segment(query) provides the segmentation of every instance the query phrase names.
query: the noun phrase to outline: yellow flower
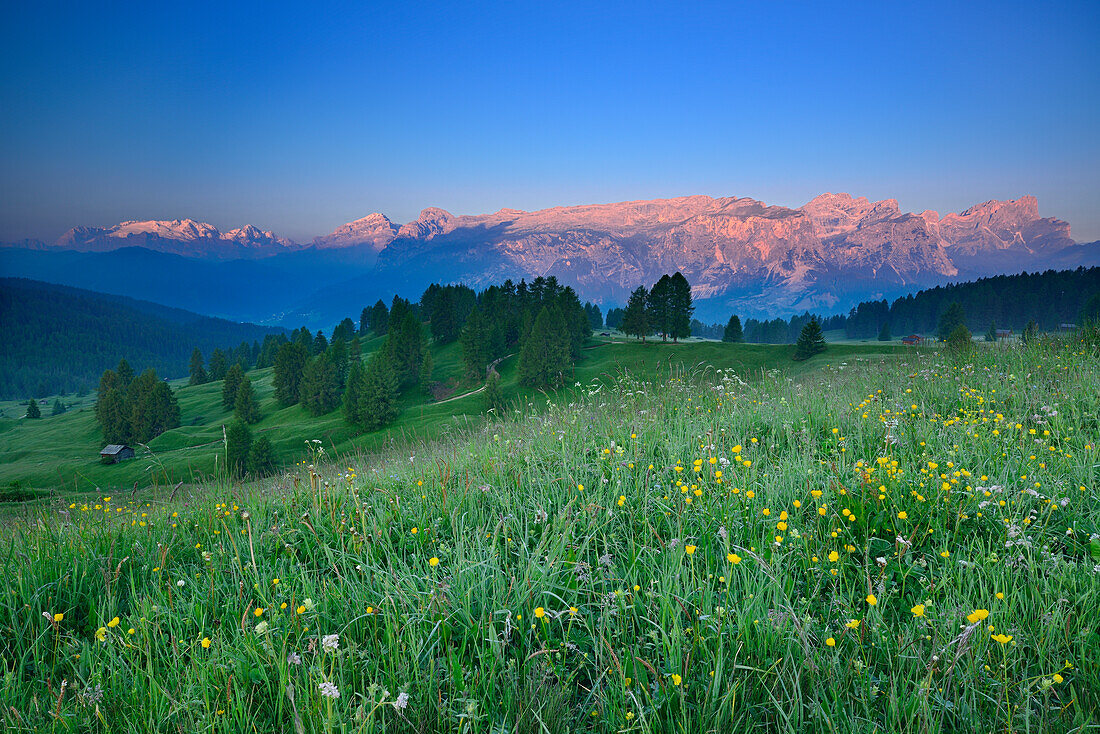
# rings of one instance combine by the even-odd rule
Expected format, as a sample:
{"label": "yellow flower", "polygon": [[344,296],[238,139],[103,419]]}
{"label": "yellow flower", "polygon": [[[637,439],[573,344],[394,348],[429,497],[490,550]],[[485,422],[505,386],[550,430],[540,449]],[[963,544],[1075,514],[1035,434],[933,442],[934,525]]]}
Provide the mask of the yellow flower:
{"label": "yellow flower", "polygon": [[114,628],[120,624],[120,620],[117,616],[108,622],[107,626],[110,628]]}
{"label": "yellow flower", "polygon": [[96,640],[101,641],[105,641],[107,632],[107,630],[105,627],[101,627],[96,630],[95,636]]}
{"label": "yellow flower", "polygon": [[201,644],[204,649],[208,648],[211,646],[211,642],[210,638],[206,637],[205,637],[201,640]]}
{"label": "yellow flower", "polygon": [[844,626],[850,629],[857,629],[860,625],[860,620],[852,619]]}
{"label": "yellow flower", "polygon": [[439,559],[436,557],[432,557],[429,561],[429,565],[432,567],[436,567],[439,563]]}
{"label": "yellow flower", "polygon": [[941,557],[946,558],[948,558],[950,554],[949,551],[946,550],[940,553]]}
{"label": "yellow flower", "polygon": [[866,598],[867,604],[871,606],[877,606],[877,598],[872,594],[868,594]]}
{"label": "yellow flower", "polygon": [[671,674],[673,685],[680,686],[682,682],[682,677],[678,674]]}
{"label": "yellow flower", "polygon": [[1014,638],[1010,635],[997,634],[991,635],[992,639],[993,639],[1003,645],[1004,645],[1011,641]]}
{"label": "yellow flower", "polygon": [[735,565],[740,563],[742,559],[736,554],[732,553],[727,555],[727,559],[730,563]]}
{"label": "yellow flower", "polygon": [[907,513],[908,512],[902,511],[897,514],[898,519],[904,520],[907,519]]}
{"label": "yellow flower", "polygon": [[835,647],[836,643],[835,639],[831,637],[830,637],[825,641],[827,646],[831,647]]}
{"label": "yellow flower", "polygon": [[1059,684],[1063,682],[1065,680],[1064,679],[1061,675],[1056,673],[1053,677],[1054,682]]}
{"label": "yellow flower", "polygon": [[912,614],[916,617],[923,617],[925,614],[925,608],[923,604],[919,604],[911,608]]}
{"label": "yellow flower", "polygon": [[685,551],[688,555],[692,555],[695,551],[696,550],[696,546],[692,545],[688,545],[686,546],[685,547]]}
{"label": "yellow flower", "polygon": [[259,617],[264,613],[264,609],[259,607],[257,607],[254,611],[254,616]]}
{"label": "yellow flower", "polygon": [[272,585],[279,585],[280,581],[280,579],[278,578],[273,578],[272,581]]}
{"label": "yellow flower", "polygon": [[988,610],[982,609],[978,609],[967,616],[968,623],[974,624],[987,618],[989,614]]}
{"label": "yellow flower", "polygon": [[411,533],[413,534],[417,534],[418,532],[418,527],[415,527],[415,526],[411,529]]}
{"label": "yellow flower", "polygon": [[366,614],[370,615],[374,613],[374,608],[371,606],[367,606],[365,612],[366,610]]}
{"label": "yellow flower", "polygon": [[545,615],[545,611],[543,607],[537,607],[534,611],[536,618],[542,619]]}
{"label": "yellow flower", "polygon": [[839,558],[838,552],[834,550],[830,552],[828,557],[830,562],[836,563]]}
{"label": "yellow flower", "polygon": [[306,611],[306,607],[304,605],[302,606],[298,606],[296,610],[296,613],[300,615],[301,614],[302,614]]}

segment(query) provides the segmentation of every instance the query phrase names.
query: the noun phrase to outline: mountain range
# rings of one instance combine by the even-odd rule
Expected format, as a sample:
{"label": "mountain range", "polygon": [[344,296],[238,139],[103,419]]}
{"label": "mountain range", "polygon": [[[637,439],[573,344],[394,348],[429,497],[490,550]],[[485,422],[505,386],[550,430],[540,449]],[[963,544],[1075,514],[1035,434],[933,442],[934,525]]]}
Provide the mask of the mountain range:
{"label": "mountain range", "polygon": [[340,226],[331,233],[301,244],[249,225],[223,233],[211,225],[190,220],[126,222],[107,228],[75,227],[52,245],[28,240],[0,249],[0,272],[155,300],[223,317],[324,327],[394,293],[415,298],[429,282],[464,282],[478,288],[504,280],[553,275],[576,288],[582,299],[609,305],[623,303],[631,289],[679,269],[692,284],[700,318],[725,318],[731,311],[750,316],[784,316],[805,310],[829,312],[845,309],[857,301],[895,296],[926,286],[990,275],[1100,264],[1100,243],[1075,243],[1068,222],[1039,215],[1036,197],[986,202],[959,213],[903,212],[896,200],[873,201],[840,193],[824,193],[798,209],[769,205],[751,198],[692,196],[669,199],[552,208],[531,212],[509,209],[481,215],[454,215],[440,208],[425,208],[416,220],[398,225],[379,212]]}

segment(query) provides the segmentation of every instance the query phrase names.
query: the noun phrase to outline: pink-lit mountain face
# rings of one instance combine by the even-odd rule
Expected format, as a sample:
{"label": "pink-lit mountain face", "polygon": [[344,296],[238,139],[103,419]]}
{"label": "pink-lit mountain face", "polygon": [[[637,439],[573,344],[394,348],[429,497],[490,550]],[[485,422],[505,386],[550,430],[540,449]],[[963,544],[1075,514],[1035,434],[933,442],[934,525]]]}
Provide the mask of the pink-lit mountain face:
{"label": "pink-lit mountain face", "polygon": [[440,209],[425,209],[418,221],[403,225],[379,254],[378,269],[397,273],[412,267],[481,286],[508,277],[554,275],[576,287],[583,297],[618,300],[639,284],[650,284],[666,272],[681,271],[690,279],[697,299],[719,298],[734,308],[764,298],[768,309],[780,312],[834,308],[856,290],[864,297],[950,279],[1049,267],[1045,262],[1063,249],[1074,245],[1067,222],[1039,216],[1035,197],[987,202],[959,214],[904,213],[894,200],[874,202],[844,194],[823,194],[799,209],[771,206],[749,198],[714,198],[700,196],[588,206],[560,207],[533,212],[506,210],[479,216],[454,216]]}
{"label": "pink-lit mountain face", "polygon": [[231,259],[267,257],[304,248],[290,240],[249,225],[223,233],[212,225],[188,219],[157,221],[127,221],[109,228],[75,227],[64,234],[55,244],[58,248],[88,252],[108,252],[124,247],[142,247],[154,251],[191,257],[217,259]]}
{"label": "pink-lit mountain face", "polygon": [[711,307],[700,312],[784,315],[803,310],[829,312],[860,300],[890,296],[945,282],[1001,273],[1100,264],[1100,244],[1074,244],[1067,222],[1040,217],[1035,197],[983,203],[958,214],[904,213],[895,200],[873,201],[829,192],[796,209],[768,205],[750,198],[693,196],[659,200],[551,208],[533,212],[505,209],[485,215],[457,216],[438,208],[424,209],[417,220],[399,226],[379,212],[343,225],[303,245],[250,226],[225,232],[192,220],[125,222],[110,228],[73,228],[54,245],[60,248],[94,253],[133,246],[200,260],[260,260],[265,268],[293,272],[319,289],[306,309],[320,319],[396,291],[413,298],[431,281],[464,282],[478,288],[504,280],[553,275],[576,288],[582,299],[621,304],[631,289],[679,269],[692,283],[696,297]]}

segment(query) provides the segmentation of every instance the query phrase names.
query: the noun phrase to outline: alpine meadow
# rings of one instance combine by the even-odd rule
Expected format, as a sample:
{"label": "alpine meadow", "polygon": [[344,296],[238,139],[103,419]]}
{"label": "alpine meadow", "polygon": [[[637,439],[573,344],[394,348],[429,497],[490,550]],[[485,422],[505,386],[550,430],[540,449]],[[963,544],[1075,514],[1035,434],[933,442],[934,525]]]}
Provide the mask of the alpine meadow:
{"label": "alpine meadow", "polygon": [[0,628],[0,729],[30,734],[1100,734],[1100,145],[1100,7],[1095,2],[757,3],[286,3],[113,4],[93,9],[65,1],[7,7],[0,46]]}

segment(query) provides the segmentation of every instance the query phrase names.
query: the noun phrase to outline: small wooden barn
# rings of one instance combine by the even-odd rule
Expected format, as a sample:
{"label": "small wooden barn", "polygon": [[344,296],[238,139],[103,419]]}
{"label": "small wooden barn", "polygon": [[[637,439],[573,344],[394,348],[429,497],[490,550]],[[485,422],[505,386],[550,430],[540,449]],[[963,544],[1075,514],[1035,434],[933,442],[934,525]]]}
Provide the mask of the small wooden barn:
{"label": "small wooden barn", "polygon": [[108,464],[118,463],[135,457],[135,452],[130,446],[113,444],[103,448],[100,453],[101,462]]}
{"label": "small wooden barn", "polygon": [[901,341],[905,345],[922,345],[924,340],[922,336],[918,335],[910,335],[903,337]]}

